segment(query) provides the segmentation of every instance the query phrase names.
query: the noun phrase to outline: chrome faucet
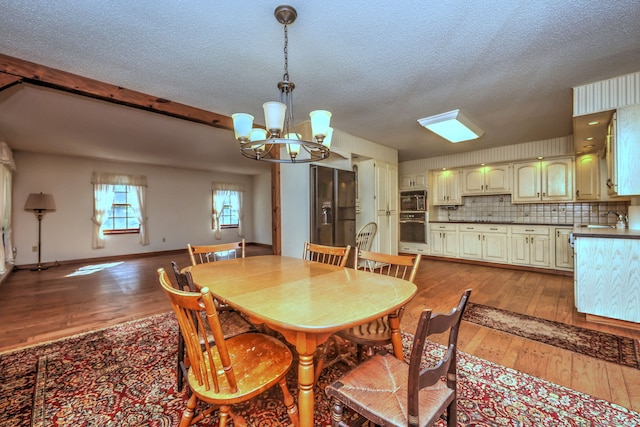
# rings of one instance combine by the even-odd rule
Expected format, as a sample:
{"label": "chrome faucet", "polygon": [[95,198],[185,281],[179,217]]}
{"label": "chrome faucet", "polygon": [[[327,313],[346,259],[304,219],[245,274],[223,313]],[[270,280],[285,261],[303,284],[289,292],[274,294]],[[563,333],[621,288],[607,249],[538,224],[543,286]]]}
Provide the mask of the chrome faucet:
{"label": "chrome faucet", "polygon": [[618,219],[618,227],[621,227],[621,224],[625,226],[628,224],[628,217],[627,215],[612,211],[609,211],[601,215],[603,216],[607,216],[611,214],[616,215]]}

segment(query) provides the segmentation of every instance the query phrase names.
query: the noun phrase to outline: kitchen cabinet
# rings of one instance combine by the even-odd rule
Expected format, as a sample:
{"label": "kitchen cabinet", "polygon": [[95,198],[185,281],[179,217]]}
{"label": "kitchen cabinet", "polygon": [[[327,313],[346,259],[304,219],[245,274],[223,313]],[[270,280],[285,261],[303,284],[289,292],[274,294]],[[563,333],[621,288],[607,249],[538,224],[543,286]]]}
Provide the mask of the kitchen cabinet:
{"label": "kitchen cabinet", "polygon": [[617,163],[616,140],[615,142],[616,132],[617,113],[613,113],[612,119],[608,126],[605,144],[606,180],[607,192],[608,196],[615,196],[617,193]]}
{"label": "kitchen cabinet", "polygon": [[374,165],[375,187],[375,197],[376,221],[378,228],[374,241],[377,252],[392,254],[398,254],[398,171],[397,166],[385,162],[375,161]]}
{"label": "kitchen cabinet", "polygon": [[428,245],[424,243],[409,242],[405,242],[401,241],[399,245],[399,252],[405,253],[420,254],[424,255],[428,253]]}
{"label": "kitchen cabinet", "polygon": [[513,203],[557,202],[564,201],[573,201],[573,157],[565,157],[538,161],[518,162],[513,163],[513,179],[514,183],[513,187],[512,198]]}
{"label": "kitchen cabinet", "polygon": [[638,154],[640,151],[640,104],[626,107],[619,108],[614,115],[614,125],[612,128],[611,149],[612,163],[613,161],[611,175],[613,190],[618,196],[640,195],[640,180],[637,179],[640,174],[640,163],[638,160]]}
{"label": "kitchen cabinet", "polygon": [[460,184],[460,174],[458,170],[440,170],[432,172],[432,184],[430,192],[432,195],[432,201],[433,205],[461,205]]}
{"label": "kitchen cabinet", "polygon": [[462,169],[462,196],[488,194],[507,194],[511,192],[511,164],[505,164],[503,165],[488,165],[475,168]]}
{"label": "kitchen cabinet", "polygon": [[574,270],[574,251],[570,244],[570,237],[572,228],[555,228],[555,267],[559,269],[568,270]]}
{"label": "kitchen cabinet", "polygon": [[576,200],[581,201],[600,200],[600,159],[597,153],[590,153],[576,157],[575,171],[576,173]]}
{"label": "kitchen cabinet", "polygon": [[400,190],[427,189],[427,173],[417,173],[415,174],[404,174],[400,176]]}
{"label": "kitchen cabinet", "polygon": [[550,268],[550,244],[549,227],[543,226],[517,226],[511,226],[511,256],[510,260],[512,264]]}
{"label": "kitchen cabinet", "polygon": [[458,257],[458,252],[457,242],[458,240],[458,224],[449,224],[435,223],[429,225],[430,249],[431,255],[450,257]]}
{"label": "kitchen cabinet", "polygon": [[492,262],[499,262],[504,263],[508,262],[508,226],[504,225],[485,225],[461,224],[459,227],[459,257],[467,259],[474,259]]}
{"label": "kitchen cabinet", "polygon": [[575,236],[575,300],[577,312],[586,313],[588,321],[591,315],[632,322],[640,323],[640,301],[637,297],[640,293],[640,259],[638,255],[640,251],[640,239],[634,238],[618,238],[610,236],[599,237],[595,234],[587,237]]}
{"label": "kitchen cabinet", "polygon": [[398,244],[398,184],[397,167],[385,162],[373,159],[357,162],[358,170],[358,190],[360,202],[360,210],[356,215],[357,228],[369,222],[376,222],[378,229],[370,250],[384,253],[397,254]]}

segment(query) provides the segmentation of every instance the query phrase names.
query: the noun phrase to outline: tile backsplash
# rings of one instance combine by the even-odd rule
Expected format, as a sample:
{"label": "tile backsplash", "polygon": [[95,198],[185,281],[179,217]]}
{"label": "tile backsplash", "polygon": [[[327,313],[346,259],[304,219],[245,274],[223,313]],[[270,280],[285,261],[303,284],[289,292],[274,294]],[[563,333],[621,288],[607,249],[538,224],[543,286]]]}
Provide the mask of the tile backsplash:
{"label": "tile backsplash", "polygon": [[605,215],[610,211],[627,215],[629,202],[591,202],[557,203],[511,204],[511,195],[495,195],[493,196],[482,196],[462,197],[463,204],[456,208],[446,207],[433,207],[429,214],[429,220],[434,221],[455,221],[508,222],[540,224],[606,224],[615,225],[618,218],[614,215]]}

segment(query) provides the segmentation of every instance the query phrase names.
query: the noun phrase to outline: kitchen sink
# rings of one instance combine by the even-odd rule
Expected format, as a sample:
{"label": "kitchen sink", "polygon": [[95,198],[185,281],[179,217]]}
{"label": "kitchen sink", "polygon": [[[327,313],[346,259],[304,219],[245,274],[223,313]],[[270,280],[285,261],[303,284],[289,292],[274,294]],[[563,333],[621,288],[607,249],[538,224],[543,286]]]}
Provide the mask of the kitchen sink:
{"label": "kitchen sink", "polygon": [[589,228],[600,228],[604,229],[611,228],[615,228],[615,226],[613,225],[608,225],[590,224],[584,224],[580,226],[582,227]]}

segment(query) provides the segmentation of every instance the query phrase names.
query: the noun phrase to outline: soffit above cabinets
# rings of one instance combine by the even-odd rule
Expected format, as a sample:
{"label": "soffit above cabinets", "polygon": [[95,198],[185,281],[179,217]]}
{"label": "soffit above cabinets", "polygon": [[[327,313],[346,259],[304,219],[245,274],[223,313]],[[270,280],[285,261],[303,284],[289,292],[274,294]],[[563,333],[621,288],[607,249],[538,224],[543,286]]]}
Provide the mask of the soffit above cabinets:
{"label": "soffit above cabinets", "polygon": [[[612,118],[614,110],[573,117],[574,141],[574,149],[577,155],[591,152],[602,151],[605,146],[607,131],[608,126]],[[590,122],[600,122],[594,125],[589,125]],[[586,138],[594,138],[589,140]]]}

